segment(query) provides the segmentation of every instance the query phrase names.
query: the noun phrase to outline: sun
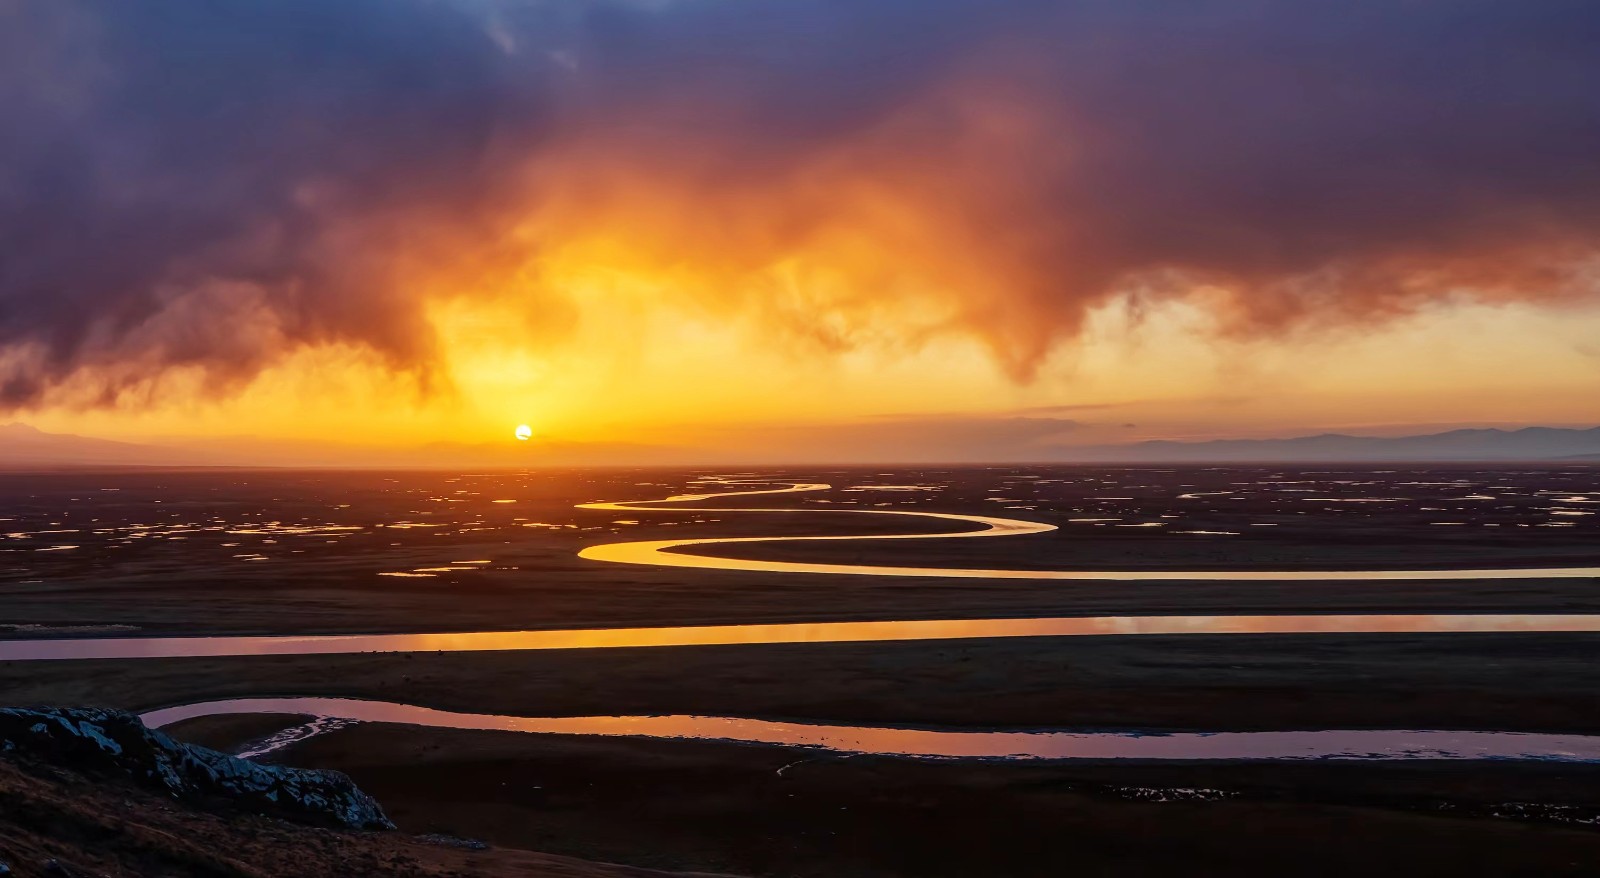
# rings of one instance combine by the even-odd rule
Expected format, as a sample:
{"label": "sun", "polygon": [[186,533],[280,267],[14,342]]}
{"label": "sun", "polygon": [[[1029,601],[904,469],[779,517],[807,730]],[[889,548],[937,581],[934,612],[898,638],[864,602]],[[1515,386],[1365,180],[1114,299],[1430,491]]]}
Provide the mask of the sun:
{"label": "sun", "polygon": [[520,441],[528,441],[532,435],[532,430],[530,426],[526,424],[521,424],[516,427],[514,431],[515,438]]}

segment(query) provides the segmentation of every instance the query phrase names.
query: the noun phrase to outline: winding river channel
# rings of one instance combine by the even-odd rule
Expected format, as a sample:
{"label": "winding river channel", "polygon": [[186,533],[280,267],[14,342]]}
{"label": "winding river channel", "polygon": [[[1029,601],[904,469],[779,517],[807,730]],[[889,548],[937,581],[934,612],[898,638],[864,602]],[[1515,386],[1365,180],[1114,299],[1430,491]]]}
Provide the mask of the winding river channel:
{"label": "winding river channel", "polygon": [[[529,717],[449,712],[416,705],[340,698],[243,698],[179,705],[145,713],[146,723],[158,727],[200,717],[230,714],[288,714],[314,717],[251,752],[260,754],[350,722],[380,722],[449,728],[530,733],[701,739],[924,758],[1061,759],[1517,759],[1600,762],[1600,736],[1441,730],[1315,730],[1272,732],[1000,731],[944,730],[788,723],[732,717],[666,716]],[[1600,632],[1600,615],[1514,614],[1362,614],[1358,615],[1272,615],[1128,616],[840,622],[443,633],[196,637],[102,637],[0,641],[0,660],[15,661],[447,651],[484,651],[1081,636],[1525,632]],[[808,513],[891,515],[970,523],[977,529],[962,532],[816,536],[774,536],[615,542],[587,547],[578,554],[585,559],[615,563],[781,573],[1004,579],[1185,581],[1516,580],[1600,577],[1600,567],[1408,570],[1085,571],[912,567],[732,559],[677,550],[731,543],[937,539],[1019,536],[1054,530],[1053,524],[986,516],[876,509],[804,509]],[[795,513],[795,509],[685,506],[723,497],[825,491],[827,484],[795,483],[784,487],[681,495],[655,500],[586,503],[580,508],[634,512]]]}
{"label": "winding river channel", "polygon": [[400,703],[336,698],[242,698],[194,703],[148,712],[141,718],[154,728],[197,718],[221,715],[289,714],[315,717],[313,721],[290,729],[252,752],[258,756],[333,728],[326,720],[393,723],[438,728],[549,734],[711,740],[815,749],[834,752],[924,758],[1209,760],[1227,759],[1276,760],[1333,759],[1384,760],[1441,759],[1527,759],[1569,762],[1600,762],[1600,736],[1469,731],[1407,730],[1336,730],[1245,732],[979,731],[813,724],[726,717],[684,715],[560,717],[541,718],[453,712]]}
{"label": "winding river channel", "polygon": [[[696,506],[687,511],[699,513],[781,513],[887,515],[972,523],[979,529],[952,533],[907,533],[860,535],[770,536],[615,542],[586,547],[578,555],[587,559],[617,563],[756,572],[946,578],[1070,580],[1079,581],[1382,581],[1509,580],[1600,578],[1600,567],[1523,567],[1460,569],[1294,570],[1033,570],[838,564],[727,558],[674,550],[725,544],[836,541],[920,540],[1020,536],[1057,530],[1055,524],[966,514],[873,509],[753,508]],[[833,486],[820,483],[796,483],[782,488],[682,495],[656,500],[587,503],[579,508],[614,511],[659,512],[662,504],[693,503],[725,497],[822,491]]]}

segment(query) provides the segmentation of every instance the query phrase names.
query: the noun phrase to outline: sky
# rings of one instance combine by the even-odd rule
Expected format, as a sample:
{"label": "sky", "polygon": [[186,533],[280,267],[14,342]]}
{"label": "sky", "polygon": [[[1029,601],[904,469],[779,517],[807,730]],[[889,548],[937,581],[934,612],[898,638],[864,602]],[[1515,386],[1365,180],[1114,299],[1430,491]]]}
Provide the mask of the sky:
{"label": "sky", "polygon": [[533,427],[528,453],[663,447],[888,459],[900,448],[977,460],[1021,447],[1288,435],[1334,430],[1388,434],[1458,426],[1593,425],[1600,418],[1600,8],[1589,2],[1162,0],[223,0],[0,0],[0,419],[106,438],[269,449],[316,443],[359,449],[514,443],[516,425]]}

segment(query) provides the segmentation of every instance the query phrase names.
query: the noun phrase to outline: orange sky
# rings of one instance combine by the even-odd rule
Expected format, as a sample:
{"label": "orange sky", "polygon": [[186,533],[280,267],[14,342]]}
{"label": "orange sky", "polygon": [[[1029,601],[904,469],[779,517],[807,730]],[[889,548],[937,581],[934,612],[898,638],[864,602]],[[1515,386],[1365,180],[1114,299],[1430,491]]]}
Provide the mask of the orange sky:
{"label": "orange sky", "polygon": [[[664,446],[726,456],[881,457],[932,433],[936,450],[968,457],[1049,445],[1600,421],[1600,172],[1591,148],[1600,121],[1588,82],[1599,75],[1587,10],[1374,3],[1359,16],[1299,3],[1224,2],[1204,12],[1163,3],[927,0],[512,4],[409,0],[289,0],[263,7],[197,5],[152,18],[122,4],[87,1],[0,6],[0,119],[0,215],[28,218],[0,247],[0,419],[106,438],[277,448],[313,442],[390,449],[449,443],[507,445],[532,455],[589,445]],[[536,441],[513,445],[522,422]]]}
{"label": "orange sky", "polygon": [[[957,334],[912,343],[892,336],[833,347],[746,315],[713,313],[653,295],[647,281],[615,276],[575,295],[570,329],[556,337],[531,332],[512,302],[442,304],[430,313],[440,333],[440,369],[428,388],[358,349],[305,348],[223,398],[191,388],[182,373],[166,375],[147,401],[108,408],[41,407],[22,416],[41,429],[134,440],[238,436],[395,447],[440,442],[515,444],[510,432],[520,422],[535,427],[531,456],[547,443],[617,443],[678,446],[749,453],[752,442],[790,451],[816,451],[816,443],[835,443],[844,457],[867,436],[907,419],[961,420],[1039,414],[1070,419],[1082,425],[1051,440],[1071,445],[1147,439],[1290,435],[1329,429],[1392,433],[1460,425],[1589,424],[1600,420],[1600,309],[1547,310],[1520,306],[1444,307],[1378,328],[1354,328],[1280,340],[1220,340],[1203,312],[1176,304],[1133,320],[1115,304],[1094,314],[1081,338],[1061,343],[1028,380],[1012,376],[981,341]],[[857,430],[793,433],[787,425],[863,425]]]}

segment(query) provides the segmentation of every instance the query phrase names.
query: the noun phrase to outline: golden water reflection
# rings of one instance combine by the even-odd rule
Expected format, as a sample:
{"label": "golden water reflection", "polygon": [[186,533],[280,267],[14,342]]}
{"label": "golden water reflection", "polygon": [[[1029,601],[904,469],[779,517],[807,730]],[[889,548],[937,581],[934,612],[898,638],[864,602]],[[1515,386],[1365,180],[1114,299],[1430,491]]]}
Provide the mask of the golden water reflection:
{"label": "golden water reflection", "polygon": [[[953,539],[1019,536],[1057,530],[1055,525],[1034,521],[952,513],[871,509],[804,509],[809,514],[888,515],[970,523],[980,529],[953,533],[912,533],[849,535],[731,537],[617,542],[589,546],[577,553],[583,559],[624,564],[773,573],[941,578],[1095,581],[1373,581],[1508,580],[1586,578],[1600,578],[1600,566],[1523,568],[1344,570],[1027,570],[1021,569],[929,567],[759,560],[686,553],[676,550],[724,544]],[[832,486],[822,483],[794,483],[781,488],[681,495],[654,500],[583,503],[578,508],[612,511],[661,512],[660,505],[695,502],[724,497],[823,491]],[[801,510],[785,508],[695,507],[675,511],[702,513],[793,513]],[[741,481],[713,480],[713,484],[737,484]]]}
{"label": "golden water reflection", "polygon": [[313,655],[376,652],[457,652],[762,644],[916,641],[1026,637],[1192,635],[1531,632],[1600,632],[1600,614],[1376,614],[1342,615],[1302,615],[1126,616],[790,623],[712,626],[399,634],[33,639],[0,641],[0,660],[118,659],[274,655]]}

